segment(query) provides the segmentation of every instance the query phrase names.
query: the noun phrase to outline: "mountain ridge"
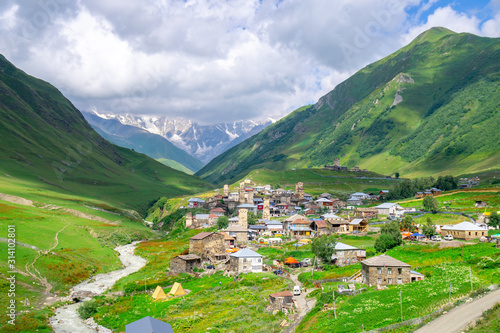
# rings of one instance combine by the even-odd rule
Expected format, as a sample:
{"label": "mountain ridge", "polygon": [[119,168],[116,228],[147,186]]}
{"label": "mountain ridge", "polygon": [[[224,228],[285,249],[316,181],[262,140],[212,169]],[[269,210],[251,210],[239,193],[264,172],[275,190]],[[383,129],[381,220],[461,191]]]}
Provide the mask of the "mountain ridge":
{"label": "mountain ridge", "polygon": [[[216,184],[242,178],[253,169],[266,168],[276,170],[288,168],[320,167],[326,164],[333,164],[333,158],[340,158],[341,164],[351,167],[358,166],[383,174],[401,173],[406,177],[437,174],[448,171],[456,174],[484,170],[500,161],[498,149],[495,145],[500,140],[490,126],[499,122],[497,93],[499,77],[500,39],[479,37],[469,34],[458,34],[443,28],[433,28],[419,35],[414,41],[388,56],[363,68],[322,97],[312,106],[299,109],[264,130],[260,133],[216,158],[196,174]],[[460,152],[454,147],[461,141],[473,141],[477,133],[472,126],[481,127],[481,133],[489,138],[486,144],[481,140],[477,141],[478,151]],[[479,105],[490,120],[486,121],[483,116],[476,114]],[[451,122],[448,127],[439,125],[440,122]],[[433,128],[434,132],[429,134],[427,128]],[[461,123],[462,118],[471,120]]]}

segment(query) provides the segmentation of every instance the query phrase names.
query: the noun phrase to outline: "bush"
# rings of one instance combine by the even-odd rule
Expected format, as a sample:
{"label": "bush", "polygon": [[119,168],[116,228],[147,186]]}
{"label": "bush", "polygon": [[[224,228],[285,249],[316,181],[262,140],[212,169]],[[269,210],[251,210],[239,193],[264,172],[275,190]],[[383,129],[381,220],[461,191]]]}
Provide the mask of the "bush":
{"label": "bush", "polygon": [[77,311],[79,315],[82,319],[87,319],[91,317],[98,312],[98,305],[96,301],[92,300],[90,301],[84,302],[77,310]]}

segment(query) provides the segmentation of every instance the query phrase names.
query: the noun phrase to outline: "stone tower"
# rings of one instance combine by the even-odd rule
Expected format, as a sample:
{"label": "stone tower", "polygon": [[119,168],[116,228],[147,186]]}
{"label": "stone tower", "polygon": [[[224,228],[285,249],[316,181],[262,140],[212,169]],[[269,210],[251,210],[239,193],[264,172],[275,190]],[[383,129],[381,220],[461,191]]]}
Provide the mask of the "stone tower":
{"label": "stone tower", "polygon": [[226,184],[224,186],[224,197],[228,197],[230,192],[229,186],[230,185]]}
{"label": "stone tower", "polygon": [[251,192],[247,192],[247,196],[246,201],[248,204],[253,205],[254,203],[254,193],[252,190]]}
{"label": "stone tower", "polygon": [[297,182],[296,184],[295,195],[297,199],[302,200],[304,199],[304,193],[303,186],[303,182]]}
{"label": "stone tower", "polygon": [[191,227],[193,224],[193,216],[192,212],[188,212],[186,215],[186,227]]}
{"label": "stone tower", "polygon": [[245,189],[245,184],[242,182],[241,181],[239,188],[239,199],[238,197],[239,205],[246,203],[245,202],[245,192],[244,187]]}
{"label": "stone tower", "polygon": [[263,212],[262,218],[268,220],[270,219],[270,199],[266,197],[265,199],[264,197]]}
{"label": "stone tower", "polygon": [[335,167],[339,167],[340,165],[339,158],[334,158],[334,165]]}
{"label": "stone tower", "polygon": [[239,225],[245,227],[243,228],[248,228],[248,210],[243,208],[240,208],[238,212],[238,217],[239,221],[238,222]]}

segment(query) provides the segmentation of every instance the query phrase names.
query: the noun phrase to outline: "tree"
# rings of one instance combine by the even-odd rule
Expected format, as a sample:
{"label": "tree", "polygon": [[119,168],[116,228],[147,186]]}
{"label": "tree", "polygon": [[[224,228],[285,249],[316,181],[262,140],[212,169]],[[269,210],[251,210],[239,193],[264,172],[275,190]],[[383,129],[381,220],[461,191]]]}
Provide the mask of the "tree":
{"label": "tree", "polygon": [[258,219],[258,217],[252,212],[248,212],[247,219],[248,224],[251,225],[255,225],[257,223]]}
{"label": "tree", "polygon": [[375,249],[379,252],[384,252],[387,250],[403,243],[403,242],[399,227],[399,223],[396,221],[392,221],[385,224],[381,227],[381,233],[380,237],[376,239],[375,244]]}
{"label": "tree", "polygon": [[398,180],[400,176],[400,174],[401,173],[397,172],[396,171],[395,176]]}
{"label": "tree", "polygon": [[319,258],[320,258],[323,263],[327,263],[331,262],[331,258],[334,252],[335,254],[336,236],[334,235],[321,235],[323,236],[313,239],[311,247],[312,252]]}
{"label": "tree", "polygon": [[500,216],[496,211],[492,211],[490,216],[489,218],[488,225],[496,228],[500,227]]}
{"label": "tree", "polygon": [[217,225],[218,229],[224,229],[228,227],[229,223],[228,217],[224,215],[219,217],[218,217],[217,221]]}
{"label": "tree", "polygon": [[424,210],[433,212],[433,213],[437,212],[438,208],[438,203],[436,199],[432,196],[426,196],[423,200],[423,204]]}
{"label": "tree", "polygon": [[436,232],[436,227],[429,216],[428,215],[426,223],[423,227],[422,230],[422,234],[423,234],[428,237],[429,237],[435,234]]}
{"label": "tree", "polygon": [[402,230],[411,231],[414,225],[414,221],[412,217],[408,215],[401,221],[400,229]]}

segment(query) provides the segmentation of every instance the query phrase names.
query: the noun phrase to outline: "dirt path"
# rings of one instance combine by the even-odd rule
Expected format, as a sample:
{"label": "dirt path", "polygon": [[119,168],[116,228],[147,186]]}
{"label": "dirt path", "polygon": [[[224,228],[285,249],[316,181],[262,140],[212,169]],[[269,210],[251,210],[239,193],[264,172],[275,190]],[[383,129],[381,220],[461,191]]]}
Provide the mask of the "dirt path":
{"label": "dirt path", "polygon": [[[296,326],[298,326],[303,319],[307,313],[313,309],[316,303],[316,299],[314,298],[307,299],[306,296],[314,290],[314,287],[306,292],[302,292],[300,296],[294,296],[295,301],[296,300],[298,308],[298,315],[294,322],[289,325],[284,331],[286,333],[292,333]],[[298,274],[290,274],[290,278],[294,283],[294,285],[299,285],[302,289],[302,283],[298,279]]]}
{"label": "dirt path", "polygon": [[469,303],[464,304],[453,309],[449,312],[439,317],[415,332],[418,333],[433,333],[437,332],[442,333],[452,333],[461,332],[467,325],[481,316],[484,311],[491,308],[496,303],[500,302],[500,289],[499,289]]}
{"label": "dirt path", "polygon": [[[133,254],[138,242],[134,243],[122,246],[118,246],[115,250],[120,253],[119,258],[125,267],[119,270],[107,273],[97,275],[87,281],[73,287],[71,295],[75,297],[85,295],[87,296],[86,301],[90,300],[90,296],[101,294],[113,285],[120,279],[132,273],[137,271],[146,264],[146,260]],[[97,331],[85,324],[80,318],[77,313],[77,309],[83,303],[75,303],[55,309],[55,316],[50,318],[50,323],[55,333],[93,333]],[[101,327],[101,332],[107,331]]]}
{"label": "dirt path", "polygon": [[[465,193],[484,192],[497,192],[500,190],[498,189],[472,189],[474,190],[470,190],[466,191],[464,190],[446,193],[438,196],[436,197],[440,197],[452,195],[459,193]],[[420,201],[423,199],[421,198],[419,199],[415,199],[403,201],[397,201],[398,204],[411,202]]]}

